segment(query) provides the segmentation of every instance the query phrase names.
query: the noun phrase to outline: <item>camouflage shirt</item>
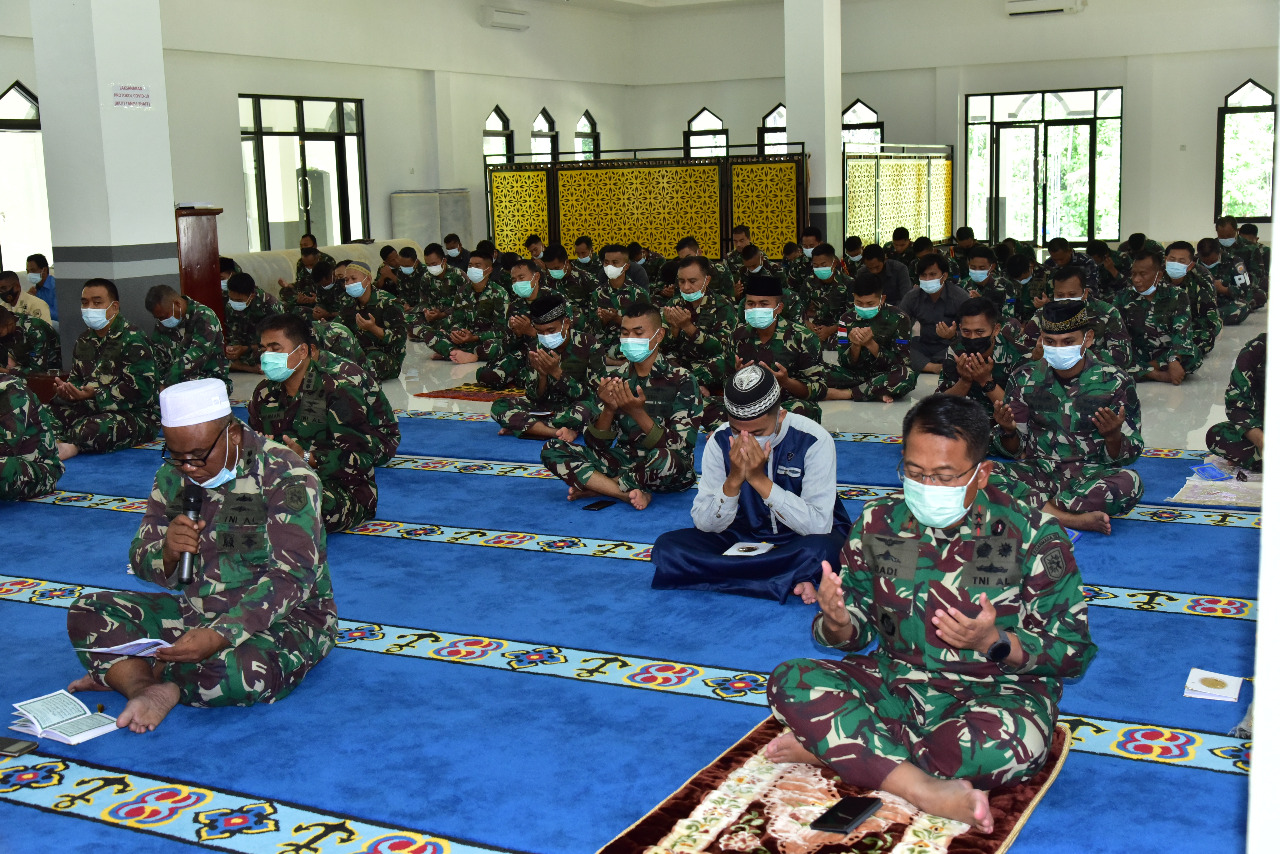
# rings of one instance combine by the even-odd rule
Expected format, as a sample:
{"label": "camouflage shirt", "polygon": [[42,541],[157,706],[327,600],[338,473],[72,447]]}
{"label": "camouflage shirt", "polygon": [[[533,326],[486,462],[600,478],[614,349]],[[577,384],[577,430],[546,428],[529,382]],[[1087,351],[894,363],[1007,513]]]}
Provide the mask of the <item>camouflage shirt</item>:
{"label": "camouflage shirt", "polygon": [[639,302],[650,302],[650,297],[646,290],[628,278],[624,278],[622,286],[616,288],[604,283],[595,294],[595,301],[590,310],[590,317],[594,322],[594,331],[602,346],[611,350],[619,344],[620,334],[620,323],[606,324],[598,318],[597,309],[613,310],[621,317],[630,306]]}
{"label": "camouflage shirt", "polygon": [[[284,620],[303,625],[313,636],[327,636],[330,649],[336,640],[337,618],[327,562],[327,542],[320,506],[320,484],[316,475],[291,450],[245,428],[235,479],[216,489],[205,490],[199,518],[207,524],[201,534],[193,582],[181,589],[184,611],[198,616],[201,627],[214,629],[234,646]],[[183,494],[188,479],[175,468],[165,464],[157,474],[144,517],[130,550],[130,563],[139,580],[178,590],[178,572],[165,576],[162,547],[169,522],[182,512]]]}
{"label": "camouflage shirt", "polygon": [[972,294],[976,291],[978,296],[986,299],[993,303],[1003,318],[1010,318],[1015,316],[1018,302],[1018,296],[1020,287],[1018,283],[1006,277],[992,273],[988,275],[987,279],[980,283],[966,277],[958,285]]}
{"label": "camouflage shirt", "polygon": [[[1016,343],[1021,334],[1021,327],[1011,321],[998,330],[994,337],[994,349],[991,355],[994,362],[990,379],[1007,392],[1009,377],[1024,359]],[[946,352],[935,393],[946,392],[962,380],[956,363],[957,349],[960,334],[957,328],[956,336]],[[994,404],[988,396],[978,385],[971,383],[966,396],[982,405],[989,415],[994,415]]]}
{"label": "camouflage shirt", "polygon": [[[871,654],[892,689],[924,684],[962,698],[965,683],[1013,683],[1037,691],[1055,703],[1061,695],[1061,680],[1082,676],[1098,650],[1090,638],[1086,602],[1069,538],[1056,520],[990,487],[979,491],[968,513],[956,527],[944,531],[919,524],[900,495],[867,501],[840,556],[846,609],[853,626],[853,637],[836,648],[853,653],[878,640],[879,648]],[[1019,667],[990,663],[982,653],[954,648],[939,638],[931,616],[940,606],[953,606],[974,618],[979,612],[977,601],[983,592],[997,609],[996,625],[1017,638],[1026,657]],[[813,637],[820,645],[831,646],[824,633],[821,613],[814,620]]]}
{"label": "camouflage shirt", "polygon": [[1161,368],[1177,358],[1189,363],[1198,361],[1198,354],[1189,336],[1190,324],[1189,302],[1186,292],[1169,286],[1167,280],[1157,281],[1155,293],[1149,298],[1138,295],[1131,283],[1116,294],[1114,305],[1123,318],[1133,345],[1135,359],[1129,371],[1136,376],[1141,376],[1152,370],[1153,365]]}
{"label": "camouflage shirt", "polygon": [[[816,404],[826,393],[825,367],[818,337],[806,327],[794,323],[784,316],[779,316],[767,340],[761,342],[758,330],[746,324],[740,324],[734,330],[731,337],[732,349],[726,353],[726,376],[735,368],[738,358],[744,363],[756,361],[767,363],[772,371],[779,364],[786,369],[789,377],[803,384],[808,390],[808,400]],[[792,394],[784,388],[781,399],[784,405],[788,401],[794,399]]]}
{"label": "camouflage shirt", "polygon": [[[1122,317],[1114,307],[1098,299],[1087,299],[1086,304],[1091,319],[1090,324],[1094,334],[1094,342],[1089,350],[1101,361],[1128,371],[1133,362],[1131,339]],[[1032,319],[1025,324],[1023,339],[1018,349],[1025,355],[1030,354],[1037,344],[1041,333],[1043,318],[1043,308],[1037,309]]]}
{"label": "camouflage shirt", "polygon": [[229,382],[229,371],[222,325],[213,310],[187,297],[185,314],[177,327],[170,329],[157,322],[152,335],[158,381],[163,388],[186,381],[203,378],[214,378]]}
{"label": "camouflage shirt", "polygon": [[863,319],[851,308],[839,322],[849,330],[870,327],[879,352],[873,356],[866,347],[860,347],[857,358],[852,358],[852,345],[841,349],[838,358],[841,365],[860,376],[870,376],[887,373],[897,368],[910,369],[910,351],[911,322],[902,311],[886,304],[871,319]]}
{"label": "camouflage shirt", "polygon": [[592,424],[587,427],[584,439],[587,446],[602,449],[612,446],[615,442],[635,453],[669,457],[679,470],[692,472],[699,421],[703,412],[703,404],[699,389],[690,372],[659,355],[646,378],[639,376],[630,363],[606,369],[606,376],[617,376],[625,379],[632,393],[642,389],[645,397],[644,409],[653,421],[653,427],[646,432],[641,431],[636,421],[625,412],[616,411],[609,431],[601,431]]}
{"label": "camouflage shirt", "polygon": [[344,324],[336,321],[313,321],[313,329],[320,349],[346,359],[360,365],[365,364],[365,352],[351,331]]}
{"label": "camouflage shirt", "polygon": [[469,283],[468,277],[456,268],[446,264],[440,276],[433,276],[428,273],[422,277],[416,303],[411,301],[411,307],[416,310],[431,309],[451,310],[457,293]]}
{"label": "camouflage shirt", "polygon": [[52,414],[29,389],[21,377],[0,373],[0,496],[11,495],[11,479],[29,477],[33,471],[43,470],[55,484],[65,470],[58,456],[56,435],[59,426]]}
{"label": "camouflage shirt", "polygon": [[564,296],[574,310],[585,316],[588,312],[594,315],[595,295],[597,288],[597,281],[594,277],[583,272],[571,263],[564,271],[564,276],[558,279],[551,275],[552,271],[547,272],[546,284]]}
{"label": "camouflage shirt", "polygon": [[500,342],[509,332],[507,325],[509,297],[504,289],[493,281],[488,281],[478,292],[470,280],[466,278],[453,295],[451,314],[445,322],[447,331],[470,330],[479,338],[478,347]]}
{"label": "camouflage shirt", "polygon": [[12,356],[16,366],[15,373],[23,377],[38,372],[62,370],[62,352],[58,335],[49,323],[32,315],[15,314],[15,328],[12,334],[0,339],[0,374],[6,363],[6,356]]}
{"label": "camouflage shirt", "polygon": [[[1042,360],[1025,364],[1010,376],[1006,389],[1005,403],[1012,408],[1021,444],[1019,458],[1049,459],[1057,463],[1103,465],[1116,468],[1131,465],[1140,457],[1144,446],[1141,434],[1141,408],[1134,381],[1124,369],[1095,360],[1091,353],[1086,352],[1082,374],[1065,381]],[[1105,439],[1090,420],[1099,408],[1108,408],[1119,415],[1122,406],[1126,417],[1121,427],[1122,442],[1119,454],[1112,458],[1108,452]]]}
{"label": "camouflage shirt", "polygon": [[346,294],[344,286],[340,284],[334,283],[327,287],[321,287],[315,288],[314,292],[317,299],[316,306],[323,310],[335,315],[339,314],[349,305],[355,301]]}
{"label": "camouflage shirt", "polygon": [[148,337],[130,325],[123,314],[117,314],[106,328],[105,337],[92,330],[87,330],[78,337],[73,352],[73,362],[68,382],[81,389],[91,385],[96,388],[95,395],[84,401],[72,405],[93,412],[124,412],[144,421],[159,423],[157,375],[152,346]]}
{"label": "camouflage shirt", "polygon": [[[367,352],[375,350],[385,353],[396,365],[395,374],[399,374],[399,363],[403,360],[407,345],[407,327],[403,310],[397,300],[385,292],[372,287],[368,303],[361,307],[356,300],[350,300],[339,316],[340,322],[351,331],[360,345]],[[356,322],[356,314],[368,314],[385,333],[381,340],[374,334],[359,328]]]}
{"label": "camouflage shirt", "polygon": [[226,315],[226,340],[228,346],[247,346],[249,350],[247,355],[251,358],[256,357],[260,349],[260,339],[257,329],[259,324],[268,317],[281,313],[282,309],[280,302],[272,295],[259,289],[254,294],[252,299],[243,311],[238,311],[229,306]]}
{"label": "camouflage shirt", "polygon": [[579,329],[571,327],[563,344],[555,352],[561,357],[559,378],[547,377],[544,386],[540,389],[540,374],[529,364],[527,356],[520,361],[517,382],[524,387],[526,397],[535,408],[543,408],[552,412],[560,412],[577,403],[586,402],[592,406],[592,417],[599,412],[596,390],[604,374],[604,352],[599,347],[594,336]]}
{"label": "camouflage shirt", "polygon": [[717,293],[708,290],[698,305],[691,304],[678,294],[667,301],[665,306],[689,309],[696,333],[691,337],[682,330],[668,326],[661,345],[662,353],[669,359],[691,370],[700,386],[718,387],[724,378],[725,333],[736,323],[736,306]]}
{"label": "camouflage shirt", "polygon": [[[295,263],[295,285],[309,287],[314,291],[314,282],[311,271],[305,267],[301,258]],[[335,267],[337,263],[333,257],[323,252],[319,252],[319,260],[327,263],[331,268]]]}
{"label": "camouflage shirt", "polygon": [[1264,428],[1265,396],[1266,341],[1268,334],[1264,332],[1247,343],[1237,356],[1225,395],[1226,412],[1229,420],[1242,427],[1244,431]]}
{"label": "camouflage shirt", "polygon": [[834,269],[830,277],[825,282],[812,273],[803,281],[800,292],[804,305],[800,312],[810,314],[814,325],[831,326],[837,324],[841,316],[852,309],[854,296],[852,278]]}

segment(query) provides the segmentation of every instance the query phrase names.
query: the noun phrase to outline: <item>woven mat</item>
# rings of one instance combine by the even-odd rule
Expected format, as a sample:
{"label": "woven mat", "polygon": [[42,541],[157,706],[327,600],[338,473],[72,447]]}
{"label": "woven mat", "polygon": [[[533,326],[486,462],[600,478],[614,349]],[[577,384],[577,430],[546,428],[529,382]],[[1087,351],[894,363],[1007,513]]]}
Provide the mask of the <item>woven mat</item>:
{"label": "woven mat", "polygon": [[[764,748],[783,728],[770,717],[633,826],[602,849],[598,854],[676,854],[746,852],[753,854],[872,854],[1002,854],[1009,848],[1047,789],[1052,785],[1069,751],[1070,731],[1063,723],[1057,726],[1049,758],[1037,776],[1015,787],[993,790],[989,795],[996,826],[991,835],[970,832],[967,824],[927,815],[895,795],[877,791],[869,793],[840,783],[828,768],[797,764],[773,764],[764,758]],[[842,797],[869,794],[884,801],[880,811],[848,836],[811,831],[807,825]]]}
{"label": "woven mat", "polygon": [[420,398],[443,398],[487,402],[491,402],[504,398],[523,396],[525,390],[517,388],[511,388],[496,390],[477,384],[468,383],[455,387],[414,394]]}
{"label": "woven mat", "polygon": [[1260,473],[1246,472],[1217,455],[1209,455],[1203,464],[1217,468],[1225,474],[1232,475],[1232,480],[1207,480],[1197,475],[1188,478],[1177,494],[1168,500],[1172,502],[1204,506],[1222,506],[1248,508],[1260,508],[1262,496],[1262,477]]}

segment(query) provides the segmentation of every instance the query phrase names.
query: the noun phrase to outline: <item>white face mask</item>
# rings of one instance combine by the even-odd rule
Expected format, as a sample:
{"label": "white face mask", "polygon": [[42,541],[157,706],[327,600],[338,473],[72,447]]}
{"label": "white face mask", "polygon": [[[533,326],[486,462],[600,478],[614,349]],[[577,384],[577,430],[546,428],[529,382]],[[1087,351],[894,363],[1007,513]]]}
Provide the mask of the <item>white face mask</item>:
{"label": "white face mask", "polygon": [[802,252],[806,258],[811,258],[816,247],[802,247]]}
{"label": "white face mask", "polygon": [[223,467],[220,472],[204,482],[194,482],[206,489],[215,489],[236,478],[236,466],[238,465],[239,451],[238,449],[236,463],[231,463],[229,457],[229,423],[225,429],[227,434],[225,442],[226,448]]}
{"label": "white face mask", "polygon": [[441,275],[444,270],[444,265],[430,265],[426,268],[428,273],[428,274],[434,277]]}
{"label": "white face mask", "polygon": [[618,278],[623,275],[625,268],[613,265],[604,265],[604,273],[608,279],[613,280]]}
{"label": "white face mask", "polygon": [[926,294],[933,294],[940,291],[942,287],[942,279],[926,280],[922,279],[920,282],[920,287]]}
{"label": "white face mask", "polygon": [[923,525],[935,528],[947,528],[959,521],[969,511],[969,505],[964,502],[968,487],[976,477],[977,467],[964,486],[946,486],[935,484],[926,484],[904,477],[904,495],[906,502],[914,517]]}
{"label": "white face mask", "polygon": [[485,277],[485,273],[483,269],[478,267],[468,267],[467,272],[467,276],[472,283],[478,284],[483,281]]}
{"label": "white face mask", "polygon": [[447,256],[453,258],[459,257],[461,250],[457,248],[445,249],[445,251]]}

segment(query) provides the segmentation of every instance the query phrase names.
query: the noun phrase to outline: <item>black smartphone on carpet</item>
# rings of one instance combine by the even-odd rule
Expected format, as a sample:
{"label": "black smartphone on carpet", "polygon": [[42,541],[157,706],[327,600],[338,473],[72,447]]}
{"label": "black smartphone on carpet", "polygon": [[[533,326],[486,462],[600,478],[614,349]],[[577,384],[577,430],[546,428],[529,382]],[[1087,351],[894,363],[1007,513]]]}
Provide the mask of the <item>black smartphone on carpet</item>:
{"label": "black smartphone on carpet", "polygon": [[879,798],[859,797],[845,797],[817,819],[809,826],[815,831],[846,834],[854,830],[874,814],[883,805]]}
{"label": "black smartphone on carpet", "polygon": [[608,499],[602,499],[584,506],[583,509],[587,511],[598,511],[613,505],[618,502]]}
{"label": "black smartphone on carpet", "polygon": [[35,750],[38,745],[35,741],[20,740],[4,737],[0,737],[0,756],[17,757]]}

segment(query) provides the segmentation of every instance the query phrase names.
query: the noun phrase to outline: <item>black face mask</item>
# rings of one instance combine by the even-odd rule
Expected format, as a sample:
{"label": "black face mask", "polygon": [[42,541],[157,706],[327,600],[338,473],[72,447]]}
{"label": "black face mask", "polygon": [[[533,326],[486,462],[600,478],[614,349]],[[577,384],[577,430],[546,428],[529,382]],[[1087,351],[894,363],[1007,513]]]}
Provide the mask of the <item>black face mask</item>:
{"label": "black face mask", "polygon": [[985,353],[992,343],[992,336],[977,338],[959,338],[961,352],[970,354],[980,354]]}

